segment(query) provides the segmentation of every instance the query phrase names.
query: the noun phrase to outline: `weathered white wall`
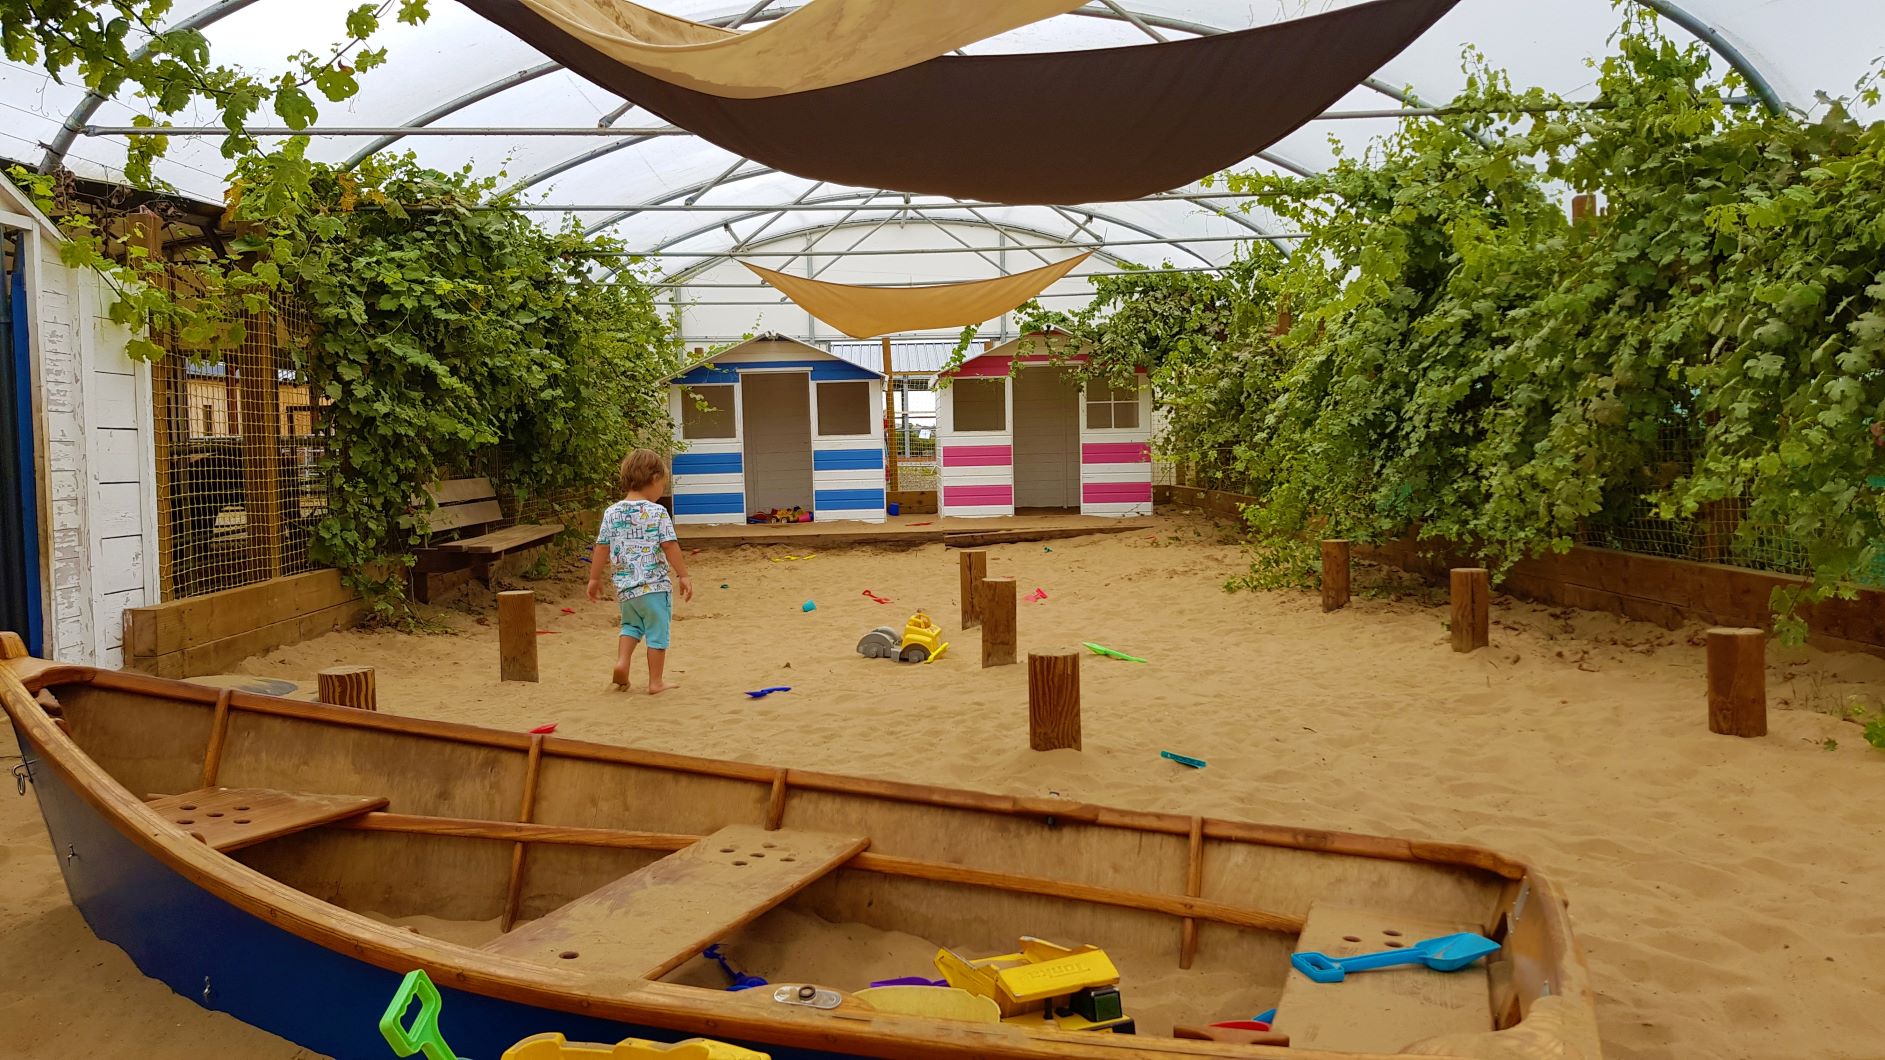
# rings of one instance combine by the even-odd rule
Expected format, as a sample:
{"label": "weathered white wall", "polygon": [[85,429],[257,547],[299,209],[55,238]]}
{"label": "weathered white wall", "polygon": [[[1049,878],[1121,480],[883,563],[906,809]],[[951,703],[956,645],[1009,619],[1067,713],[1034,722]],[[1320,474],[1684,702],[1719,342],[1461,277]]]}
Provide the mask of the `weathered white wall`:
{"label": "weathered white wall", "polygon": [[29,234],[29,307],[37,396],[45,617],[48,653],[60,660],[115,667],[122,664],[122,610],[159,602],[152,405],[149,367],[124,356],[128,332],[106,316],[113,295],[98,273],[67,268],[60,262],[56,233],[10,186],[0,180],[0,210]]}

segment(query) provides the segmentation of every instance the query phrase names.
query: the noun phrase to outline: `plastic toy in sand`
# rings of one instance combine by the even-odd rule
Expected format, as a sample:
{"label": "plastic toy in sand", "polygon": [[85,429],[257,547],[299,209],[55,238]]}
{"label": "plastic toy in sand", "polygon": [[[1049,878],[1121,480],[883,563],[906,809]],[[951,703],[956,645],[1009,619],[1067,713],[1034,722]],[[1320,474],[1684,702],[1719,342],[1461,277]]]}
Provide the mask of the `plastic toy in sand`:
{"label": "plastic toy in sand", "polygon": [[879,604],[889,604],[893,601],[887,598],[880,597],[871,590],[866,589],[861,592],[863,596]]}
{"label": "plastic toy in sand", "polygon": [[788,508],[775,508],[768,511],[750,513],[747,518],[748,524],[772,524],[809,523],[814,521],[813,512],[796,506]]}
{"label": "plastic toy in sand", "polygon": [[715,943],[702,951],[702,957],[717,964],[728,981],[728,992],[737,992],[768,985],[768,980],[742,972],[735,967],[730,959],[721,952],[722,943]]}
{"label": "plastic toy in sand", "polygon": [[911,617],[903,631],[900,640],[894,627],[879,626],[866,633],[857,645],[857,652],[867,658],[887,658],[909,663],[928,663],[942,657],[949,645],[942,640],[942,631],[924,612],[917,612]]}
{"label": "plastic toy in sand", "polygon": [[[613,1045],[569,1043],[561,1033],[544,1033],[529,1036],[505,1050],[500,1060],[708,1060],[770,1060],[768,1054],[705,1039],[690,1039],[672,1044],[629,1038]],[[377,1025],[396,1057],[409,1057],[422,1053],[424,1060],[461,1060],[443,1039],[438,1025],[443,1005],[441,994],[423,970],[408,972]],[[405,1016],[416,1000],[419,1008],[408,1023]]]}
{"label": "plastic toy in sand", "polygon": [[1206,768],[1207,763],[1202,759],[1179,754],[1168,750],[1162,750],[1159,755],[1163,758],[1194,769],[1201,769]]}
{"label": "plastic toy in sand", "polygon": [[1291,957],[1292,967],[1316,983],[1343,983],[1346,973],[1367,971],[1410,964],[1420,964],[1431,970],[1443,972],[1460,971],[1501,948],[1500,944],[1476,933],[1466,932],[1436,937],[1401,948],[1342,958],[1333,958],[1316,951],[1296,952]]}
{"label": "plastic toy in sand", "polygon": [[1001,1022],[1064,1031],[1135,1033],[1135,1022],[1124,1013],[1118,985],[1120,973],[1103,949],[1089,945],[1072,948],[1024,935],[1019,941],[1019,952],[969,960],[946,948],[938,952],[934,961],[950,987],[993,1000],[1000,1010]]}
{"label": "plastic toy in sand", "polygon": [[1091,642],[1083,642],[1083,646],[1095,653],[1107,657],[1124,661],[1140,663],[1147,663],[1146,659],[1134,656]]}
{"label": "plastic toy in sand", "polygon": [[762,699],[774,693],[779,693],[788,692],[792,690],[790,686],[775,686],[744,692],[748,697],[754,699]]}

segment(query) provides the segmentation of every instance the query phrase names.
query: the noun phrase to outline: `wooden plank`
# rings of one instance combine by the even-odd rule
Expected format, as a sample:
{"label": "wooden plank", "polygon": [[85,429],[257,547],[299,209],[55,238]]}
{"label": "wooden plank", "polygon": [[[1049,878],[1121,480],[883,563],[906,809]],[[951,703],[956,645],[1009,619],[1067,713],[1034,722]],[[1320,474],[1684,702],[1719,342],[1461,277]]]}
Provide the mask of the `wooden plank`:
{"label": "wooden plank", "polygon": [[568,964],[644,978],[657,978],[699,953],[706,946],[760,916],[866,849],[868,838],[735,825],[723,828],[686,848],[611,883],[486,945],[483,950],[555,965]]}
{"label": "wooden plank", "polygon": [[226,688],[219,691],[217,698],[200,778],[199,788],[207,789],[215,786],[227,737],[229,706],[234,691]]}
{"label": "wooden plank", "polygon": [[[1201,896],[1203,852],[1203,817],[1193,817],[1188,843],[1186,896],[1193,898]],[[1182,922],[1179,967],[1185,970],[1191,969],[1195,956],[1197,943],[1197,927],[1195,918],[1187,917]]]}
{"label": "wooden plank", "polygon": [[430,532],[434,533],[460,529],[469,526],[482,525],[503,520],[503,510],[495,498],[441,507],[425,515]]}
{"label": "wooden plank", "polygon": [[488,477],[472,477],[435,482],[424,491],[435,505],[442,506],[496,498],[496,492]]}
{"label": "wooden plank", "polygon": [[218,851],[225,852],[383,808],[388,803],[386,797],[298,793],[258,788],[226,788],[216,787],[156,798],[146,803],[150,809]]}
{"label": "wooden plank", "polygon": [[308,614],[252,628],[237,635],[156,656],[127,656],[126,667],[155,676],[177,678],[203,674],[227,672],[244,659],[285,645],[297,643],[325,633],[353,627],[368,614],[367,605],[356,596],[348,601]]}
{"label": "wooden plank", "polygon": [[565,527],[555,524],[521,524],[474,537],[437,543],[429,547],[441,551],[477,555],[499,555],[519,550],[549,541],[562,532]]}
{"label": "wooden plank", "polygon": [[[1488,1032],[1493,1029],[1488,975],[1484,961],[1459,972],[1446,973],[1410,966],[1355,973],[1339,984],[1319,984],[1291,968],[1272,1028],[1289,1035],[1292,1049],[1317,1048],[1340,1052],[1392,1054],[1425,1039],[1443,1034]],[[1478,930],[1478,925],[1457,924],[1313,903],[1297,944],[1297,951],[1317,951],[1336,958],[1376,952],[1455,932]]]}
{"label": "wooden plank", "polygon": [[313,613],[359,599],[356,593],[345,586],[338,570],[319,570],[152,606],[126,609],[126,653],[135,656],[160,656],[247,633],[262,626]]}
{"label": "wooden plank", "polygon": [[[504,911],[500,923],[500,932],[508,932],[514,926],[520,904],[527,844],[518,840],[513,846]],[[530,823],[533,818],[544,736],[540,734],[533,734],[526,759],[524,787],[521,798],[518,819],[519,823]]]}

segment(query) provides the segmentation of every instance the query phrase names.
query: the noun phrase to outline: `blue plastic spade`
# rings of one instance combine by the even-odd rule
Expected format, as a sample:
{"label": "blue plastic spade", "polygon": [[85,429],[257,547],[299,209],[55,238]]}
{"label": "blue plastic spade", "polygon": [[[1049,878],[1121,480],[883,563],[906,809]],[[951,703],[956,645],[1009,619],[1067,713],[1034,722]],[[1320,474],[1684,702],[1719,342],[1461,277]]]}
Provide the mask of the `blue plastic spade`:
{"label": "blue plastic spade", "polygon": [[1291,956],[1292,966],[1316,983],[1341,983],[1348,972],[1358,972],[1412,964],[1422,964],[1429,969],[1445,972],[1459,971],[1501,948],[1500,944],[1478,934],[1469,932],[1446,935],[1418,942],[1404,948],[1342,958],[1333,958],[1316,951],[1297,952]]}

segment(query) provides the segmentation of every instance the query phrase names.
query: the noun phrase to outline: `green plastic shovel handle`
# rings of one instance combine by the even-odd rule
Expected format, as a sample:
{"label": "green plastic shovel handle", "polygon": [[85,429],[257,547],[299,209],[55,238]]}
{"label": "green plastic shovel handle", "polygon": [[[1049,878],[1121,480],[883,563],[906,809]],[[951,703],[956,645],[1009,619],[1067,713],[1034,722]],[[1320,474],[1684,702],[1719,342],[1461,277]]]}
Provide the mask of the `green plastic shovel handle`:
{"label": "green plastic shovel handle", "polygon": [[[379,1029],[398,1057],[407,1057],[422,1052],[426,1060],[460,1060],[443,1039],[438,1028],[438,1022],[442,1007],[442,998],[437,988],[422,969],[415,969],[407,974],[379,1022]],[[409,1027],[402,1024],[402,1020],[415,995],[419,1001],[419,1010]]]}

